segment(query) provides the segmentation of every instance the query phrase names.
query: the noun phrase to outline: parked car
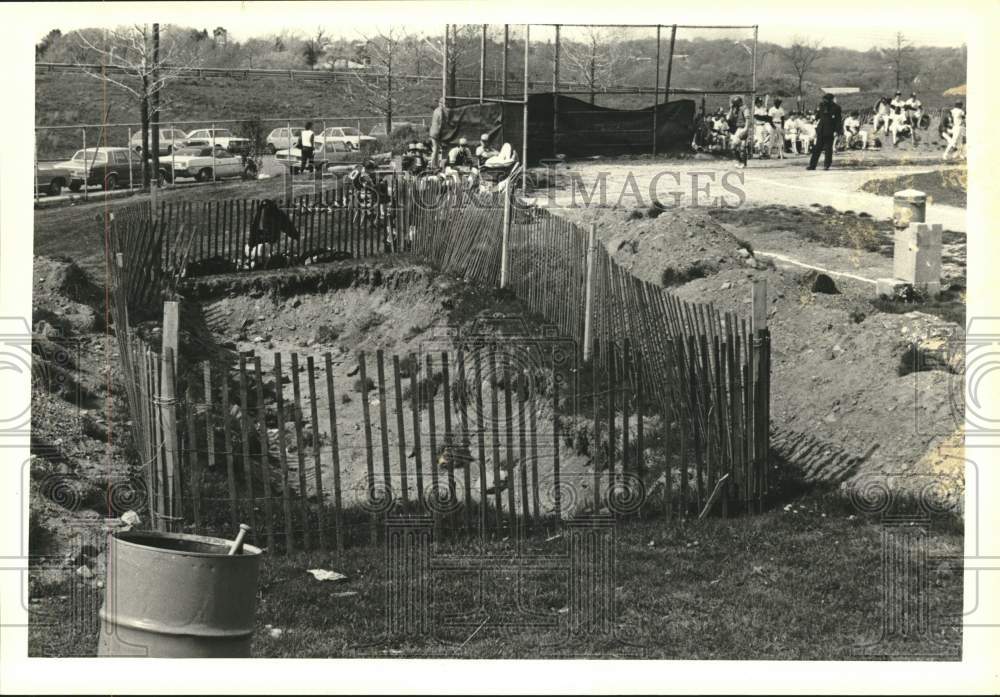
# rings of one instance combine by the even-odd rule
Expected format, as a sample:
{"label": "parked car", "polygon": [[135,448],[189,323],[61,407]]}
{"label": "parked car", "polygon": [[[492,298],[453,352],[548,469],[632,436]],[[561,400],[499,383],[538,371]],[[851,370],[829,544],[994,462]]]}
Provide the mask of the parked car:
{"label": "parked car", "polygon": [[[161,154],[169,153],[174,149],[182,146],[186,138],[186,134],[179,129],[161,128],[160,131],[159,150]],[[129,145],[134,151],[141,154],[142,148],[142,132],[141,129],[132,134]],[[150,136],[150,147],[152,144],[152,136]]]}
{"label": "parked car", "polygon": [[320,135],[316,137],[317,143],[323,143],[330,142],[347,144],[356,149],[360,149],[363,144],[376,142],[375,138],[371,136],[362,135],[358,129],[351,127],[344,126],[340,127],[329,127],[322,131]]}
{"label": "parked car", "polygon": [[[346,143],[332,141],[328,143],[318,143],[314,151],[314,166],[321,167],[326,171],[333,173],[342,168],[346,171],[363,161],[362,153]],[[275,158],[278,163],[289,168],[292,174],[300,173],[301,151],[298,147],[276,151]]]}
{"label": "parked car", "polygon": [[184,141],[184,146],[219,146],[232,153],[247,154],[251,148],[249,139],[235,136],[229,129],[219,128],[213,129],[208,128],[194,130],[187,134]]}
{"label": "parked car", "polygon": [[67,162],[60,162],[58,163],[38,163],[37,168],[37,181],[38,191],[53,196],[57,196],[61,194],[63,188],[68,187],[70,180],[70,170]]}
{"label": "parked car", "polygon": [[[314,152],[314,166],[322,168],[327,175],[338,176],[346,174],[368,158],[381,165],[388,165],[393,155],[389,152],[374,154],[363,153],[344,143],[333,142],[318,145]],[[301,151],[297,148],[278,151],[275,156],[278,163],[288,168],[292,174],[298,174],[301,170]]]}
{"label": "parked car", "polygon": [[77,151],[71,160],[61,164],[66,166],[69,172],[68,185],[71,191],[77,192],[84,186],[100,185],[106,190],[112,190],[122,185],[128,185],[131,181],[141,181],[142,175],[140,161],[128,147],[98,147]]}
{"label": "parked car", "polygon": [[[407,128],[412,128],[415,132],[420,133],[426,132],[428,128],[425,124],[407,121],[394,121],[392,123],[392,131],[394,132],[400,129]],[[375,125],[368,134],[372,137],[383,137],[387,135],[384,121]]]}
{"label": "parked car", "polygon": [[275,154],[278,149],[288,149],[296,146],[299,136],[303,129],[300,127],[291,127],[291,136],[289,136],[289,127],[274,128],[266,139],[266,148],[269,154]]}
{"label": "parked car", "polygon": [[216,179],[243,175],[245,169],[244,156],[233,153],[218,145],[214,147],[210,146],[195,145],[179,148],[170,155],[159,158],[159,172],[161,177],[168,182],[178,178],[193,178],[199,181],[210,181],[213,177],[213,171]]}

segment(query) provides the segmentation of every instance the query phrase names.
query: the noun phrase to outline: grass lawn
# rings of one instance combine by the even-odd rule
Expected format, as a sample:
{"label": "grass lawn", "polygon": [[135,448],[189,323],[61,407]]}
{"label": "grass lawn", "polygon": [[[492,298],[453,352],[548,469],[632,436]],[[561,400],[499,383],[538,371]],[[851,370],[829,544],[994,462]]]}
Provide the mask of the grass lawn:
{"label": "grass lawn", "polygon": [[967,206],[968,174],[966,169],[948,169],[882,179],[875,179],[865,182],[860,190],[879,195],[891,196],[897,191],[911,188],[928,193],[928,204],[934,203],[965,208]]}
{"label": "grass lawn", "polygon": [[[477,550],[475,544],[434,543],[434,555],[488,555],[494,569],[483,572],[462,568],[430,571],[429,632],[412,638],[387,633],[387,566],[385,548],[356,548],[339,555],[319,552],[267,558],[261,575],[253,655],[260,657],[388,657],[527,658],[596,657],[696,659],[959,659],[961,643],[962,575],[942,559],[962,555],[961,523],[947,518],[909,529],[926,533],[928,563],[924,574],[908,577],[927,580],[924,593],[917,596],[930,613],[928,633],[882,640],[883,526],[877,516],[858,515],[840,496],[813,494],[760,516],[666,524],[661,519],[624,523],[617,527],[612,631],[589,636],[570,633],[568,574],[560,568],[515,572],[511,543],[495,542]],[[93,655],[96,639],[93,625],[87,632],[64,622],[31,627],[31,655]],[[526,556],[566,553],[566,535],[548,541],[543,537],[527,542]],[[349,575],[344,582],[319,582],[306,569],[329,568]],[[57,596],[32,605],[36,613],[60,611]]]}

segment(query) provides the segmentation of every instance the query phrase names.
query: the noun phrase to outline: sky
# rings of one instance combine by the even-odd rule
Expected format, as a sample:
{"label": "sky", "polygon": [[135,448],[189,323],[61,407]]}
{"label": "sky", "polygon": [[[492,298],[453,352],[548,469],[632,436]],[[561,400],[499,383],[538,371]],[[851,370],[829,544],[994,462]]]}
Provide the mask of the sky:
{"label": "sky", "polygon": [[[354,39],[390,22],[428,33],[441,34],[444,22],[474,23],[478,20],[494,25],[527,20],[514,1],[509,12],[496,13],[497,8],[508,8],[508,3],[334,3],[285,3],[279,6],[268,3],[165,3],[132,8],[127,2],[95,5],[62,3],[58,15],[50,12],[33,12],[31,17],[38,39],[55,26],[64,31],[80,28],[156,20],[210,30],[223,25],[237,41],[290,29],[307,36],[321,26],[329,36]],[[722,22],[729,24],[759,24],[759,41],[788,45],[797,37],[820,41],[823,46],[863,50],[892,44],[898,30],[915,46],[959,46],[966,42],[966,23],[960,13],[925,10],[885,15],[882,9],[851,10],[850,0],[833,5],[830,15],[817,22],[801,6],[794,11],[774,12],[775,18],[755,12],[742,17],[729,12],[677,17],[657,6],[646,8],[634,0],[626,13],[596,14],[585,5],[560,10],[557,3],[546,3],[546,9],[532,13],[532,22],[582,21],[653,24],[658,21],[691,24]],[[752,29],[727,31],[679,29],[678,38],[706,37],[752,38]],[[552,27],[534,26],[531,31],[533,40],[546,41],[554,34]],[[485,9],[493,9],[492,16],[478,16]],[[803,20],[789,24],[790,17]]]}

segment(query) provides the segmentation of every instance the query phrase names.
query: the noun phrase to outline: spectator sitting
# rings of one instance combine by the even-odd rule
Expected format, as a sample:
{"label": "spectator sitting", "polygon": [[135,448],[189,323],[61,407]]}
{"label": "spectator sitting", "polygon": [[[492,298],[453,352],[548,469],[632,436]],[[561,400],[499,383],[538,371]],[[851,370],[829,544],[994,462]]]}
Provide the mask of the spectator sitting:
{"label": "spectator sitting", "polygon": [[798,124],[798,142],[803,153],[811,153],[813,147],[816,141],[816,121],[814,116],[810,115],[800,117]]}
{"label": "spectator sitting", "polygon": [[873,130],[877,133],[881,128],[886,135],[888,135],[892,110],[889,105],[889,99],[886,97],[881,97],[875,107],[875,114],[873,122]]}
{"label": "spectator sitting", "polygon": [[843,121],[845,147],[851,149],[856,142],[860,142],[861,149],[867,149],[868,145],[868,133],[862,128],[859,116],[859,111],[856,110],[851,112],[849,116]]}
{"label": "spectator sitting", "polygon": [[892,138],[892,142],[894,146],[898,145],[899,139],[909,136],[916,142],[915,135],[910,125],[908,120],[901,107],[895,108],[890,116],[890,122],[889,131]]}
{"label": "spectator sitting", "polygon": [[445,173],[448,174],[455,173],[461,168],[469,168],[472,164],[472,157],[467,146],[467,139],[462,136],[456,146],[452,147],[448,152]]}
{"label": "spectator sitting", "polygon": [[903,110],[905,103],[901,95],[901,91],[897,90],[889,104],[891,110],[894,111],[897,109]]}
{"label": "spectator sitting", "polygon": [[477,164],[481,167],[487,159],[498,154],[498,152],[489,146],[489,134],[483,133],[480,138],[480,143],[475,152]]}

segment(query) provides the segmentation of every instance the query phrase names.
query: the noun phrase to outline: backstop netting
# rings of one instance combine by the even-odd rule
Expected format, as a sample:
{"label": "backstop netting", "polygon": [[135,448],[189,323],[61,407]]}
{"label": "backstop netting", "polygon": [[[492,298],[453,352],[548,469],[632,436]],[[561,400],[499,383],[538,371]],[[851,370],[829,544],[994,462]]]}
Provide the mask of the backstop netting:
{"label": "backstop netting", "polygon": [[697,115],[728,103],[731,94],[752,95],[754,86],[754,29],[708,27],[531,25],[526,72],[524,25],[453,25],[449,31],[449,63],[445,75],[445,88],[452,108],[443,136],[449,142],[464,136],[474,143],[481,133],[489,133],[495,142],[509,142],[519,151],[523,142],[523,104],[517,103],[528,93],[527,149],[529,163],[561,154],[569,156],[632,154],[665,154],[689,149]]}

